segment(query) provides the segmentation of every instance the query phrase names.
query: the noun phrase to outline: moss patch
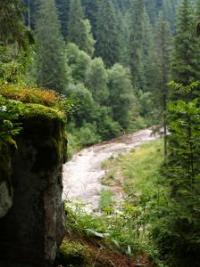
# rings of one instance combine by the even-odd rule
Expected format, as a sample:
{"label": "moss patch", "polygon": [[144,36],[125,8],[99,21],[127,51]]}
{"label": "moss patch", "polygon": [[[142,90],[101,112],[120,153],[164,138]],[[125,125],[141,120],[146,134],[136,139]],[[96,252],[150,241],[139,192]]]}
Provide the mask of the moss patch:
{"label": "moss patch", "polygon": [[0,94],[6,98],[15,100],[20,101],[26,103],[34,103],[41,104],[47,106],[55,106],[56,104],[60,99],[59,95],[54,91],[53,90],[41,89],[37,88],[25,87],[20,86],[11,84],[7,84],[5,85],[1,85],[0,88]]}
{"label": "moss patch", "polygon": [[64,265],[65,267],[72,266],[83,267],[87,266],[91,266],[90,263],[90,254],[84,245],[83,245],[77,241],[71,241],[65,240],[60,247],[59,252],[59,259],[60,263]]}

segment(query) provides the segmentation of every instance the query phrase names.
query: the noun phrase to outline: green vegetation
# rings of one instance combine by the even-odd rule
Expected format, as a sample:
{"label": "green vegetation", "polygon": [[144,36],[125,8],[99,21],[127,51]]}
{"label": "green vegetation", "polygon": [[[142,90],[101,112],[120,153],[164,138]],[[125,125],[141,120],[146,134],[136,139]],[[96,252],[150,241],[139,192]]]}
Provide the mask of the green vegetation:
{"label": "green vegetation", "polygon": [[66,207],[68,218],[66,222],[66,226],[71,233],[75,233],[82,237],[91,239],[100,238],[100,242],[104,246],[138,258],[145,252],[151,258],[158,262],[157,253],[151,237],[151,231],[157,219],[157,205],[165,201],[165,197],[168,189],[163,184],[160,173],[160,169],[162,162],[163,149],[162,148],[162,139],[142,146],[129,153],[129,154],[117,157],[104,162],[103,167],[107,169],[107,173],[102,182],[108,186],[111,186],[110,190],[115,186],[120,186],[124,196],[124,201],[116,206],[115,199],[115,194],[110,191],[103,191],[101,196],[101,200],[100,204],[102,209],[102,215],[90,215],[84,212],[84,207],[78,203],[72,208],[72,204],[66,202]]}
{"label": "green vegetation", "polygon": [[[199,128],[200,130],[199,109],[200,54],[199,37],[195,30],[200,18],[200,0],[51,0],[45,1],[24,0],[26,7],[18,0],[4,0],[0,7],[0,141],[1,148],[6,142],[16,147],[15,136],[21,132],[23,126],[18,123],[19,119],[30,118],[45,119],[52,118],[66,124],[68,134],[70,155],[82,148],[141,128],[158,124],[164,128],[164,153],[160,141],[138,148],[127,155],[112,159],[104,164],[109,170],[102,182],[107,185],[120,188],[124,193],[125,199],[116,212],[115,193],[111,188],[101,193],[101,203],[102,215],[91,217],[79,205],[74,209],[67,207],[68,213],[67,227],[85,237],[100,238],[104,246],[131,255],[150,255],[158,265],[172,267],[198,266],[200,261],[199,251],[200,199],[199,185],[200,165]],[[52,155],[52,163],[59,154],[59,145],[51,139],[51,145],[57,148],[57,155]],[[82,248],[77,245],[77,253],[81,256]],[[45,87],[52,90],[38,90],[37,87]],[[62,252],[72,253],[63,247]],[[35,131],[34,119],[31,122]],[[66,112],[68,116],[68,123],[66,123]],[[167,128],[170,134],[167,138]]]}
{"label": "green vegetation", "polygon": [[40,119],[44,118],[57,119],[64,123],[65,119],[65,113],[69,108],[70,105],[62,100],[54,91],[49,91],[41,90],[37,88],[27,88],[13,85],[9,84],[0,86],[0,136],[0,144],[5,142],[16,145],[14,139],[13,139],[15,135],[19,134],[22,129],[22,127],[19,121],[25,119],[33,117]]}

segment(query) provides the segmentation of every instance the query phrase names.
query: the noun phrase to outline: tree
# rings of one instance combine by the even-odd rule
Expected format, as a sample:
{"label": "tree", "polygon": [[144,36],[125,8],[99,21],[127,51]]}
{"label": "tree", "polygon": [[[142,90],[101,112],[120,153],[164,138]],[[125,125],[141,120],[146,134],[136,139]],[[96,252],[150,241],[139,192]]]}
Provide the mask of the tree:
{"label": "tree", "polygon": [[91,63],[91,59],[89,55],[85,52],[79,49],[78,46],[73,43],[69,43],[66,49],[67,63],[70,68],[70,69],[72,80],[75,83],[82,83],[84,84],[86,79],[86,75],[90,67]]}
{"label": "tree", "polygon": [[98,2],[99,4],[97,16],[97,26],[96,35],[95,56],[98,57],[102,57],[103,60],[107,67],[108,66],[112,66],[114,63],[119,62],[120,56],[120,43],[117,24],[117,19],[116,17],[114,8],[112,4],[111,0],[102,0]]}
{"label": "tree", "polygon": [[109,99],[109,106],[111,107],[112,111],[112,115],[113,119],[119,123],[123,129],[127,129],[129,125],[130,121],[130,113],[131,107],[134,103],[133,87],[132,86],[130,77],[127,71],[123,66],[119,64],[115,64],[108,72],[109,78],[109,86],[108,84],[110,96]]}
{"label": "tree", "polygon": [[200,212],[200,186],[199,178],[200,172],[200,147],[199,143],[200,129],[200,124],[199,93],[191,99],[191,92],[199,92],[199,87],[199,83],[195,82],[186,86],[172,82],[171,85],[171,90],[178,91],[177,96],[181,93],[185,100],[177,99],[170,103],[168,110],[168,128],[170,132],[168,139],[168,155],[162,170],[169,192],[166,206],[160,210],[162,215],[158,222],[159,228],[155,236],[161,255],[165,257],[167,266],[177,267],[198,266],[200,258],[199,253],[200,246],[199,242],[200,230],[199,224]]}
{"label": "tree", "polygon": [[98,102],[100,104],[106,104],[109,94],[107,85],[108,81],[108,78],[107,71],[101,58],[95,58],[91,63],[90,68],[88,71],[86,78],[86,84],[92,93],[94,100]]}
{"label": "tree", "polygon": [[64,51],[64,42],[60,32],[60,26],[57,14],[54,0],[44,1],[40,0],[40,5],[37,19],[36,28],[36,41],[37,47],[36,51],[37,73],[37,79],[38,85],[52,89],[56,90],[59,92],[64,92],[65,88],[66,88],[68,75],[67,72],[67,68]]}
{"label": "tree", "polygon": [[141,75],[142,54],[142,47],[144,28],[143,22],[144,20],[144,4],[143,0],[134,0],[131,7],[131,21],[130,25],[131,29],[129,45],[130,53],[130,64],[131,72],[133,83],[134,86],[140,88],[142,78]]}
{"label": "tree", "polygon": [[83,8],[84,6],[85,15],[89,20],[91,24],[92,28],[92,32],[95,40],[96,40],[97,32],[97,17],[99,5],[99,2],[102,0],[82,0]]}
{"label": "tree", "polygon": [[165,158],[167,155],[167,117],[166,119],[167,113],[168,91],[168,84],[170,76],[171,46],[171,39],[169,27],[168,23],[164,20],[162,13],[161,13],[158,20],[156,30],[157,55],[159,71],[158,84],[158,90],[154,93],[156,93],[156,103],[160,103],[160,108],[163,119],[164,135],[164,152]]}
{"label": "tree", "polygon": [[199,44],[195,34],[194,19],[192,15],[192,9],[191,4],[189,0],[183,0],[179,8],[177,26],[177,30],[175,38],[175,46],[173,58],[173,62],[172,69],[173,79],[177,82],[182,83],[185,85],[190,84],[191,82],[199,79],[200,72],[199,61]]}
{"label": "tree", "polygon": [[73,0],[70,5],[69,20],[68,41],[72,43],[74,43],[82,50],[91,55],[93,54],[94,50],[94,42],[95,44],[91,31],[91,26],[89,20],[84,19],[84,15],[80,0]]}
{"label": "tree", "polygon": [[56,0],[56,5],[58,10],[58,14],[61,25],[61,31],[63,35],[64,39],[67,39],[68,33],[69,16],[70,0]]}
{"label": "tree", "polygon": [[4,0],[6,1],[1,1],[0,8],[0,26],[1,24],[0,31],[0,45],[5,45],[12,44],[17,42],[19,46],[25,47],[27,43],[27,39],[29,40],[30,36],[29,33],[24,24],[23,17],[23,6],[21,1],[19,0]]}

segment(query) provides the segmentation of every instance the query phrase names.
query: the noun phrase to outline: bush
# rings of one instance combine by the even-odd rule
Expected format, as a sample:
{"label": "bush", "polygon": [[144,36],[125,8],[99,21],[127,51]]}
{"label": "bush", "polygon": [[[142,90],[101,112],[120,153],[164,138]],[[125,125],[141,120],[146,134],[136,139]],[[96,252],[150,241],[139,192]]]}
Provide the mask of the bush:
{"label": "bush", "polygon": [[82,147],[89,146],[100,142],[101,141],[101,137],[97,134],[97,130],[95,124],[86,123],[86,124],[79,129],[76,134],[76,136],[80,143]]}

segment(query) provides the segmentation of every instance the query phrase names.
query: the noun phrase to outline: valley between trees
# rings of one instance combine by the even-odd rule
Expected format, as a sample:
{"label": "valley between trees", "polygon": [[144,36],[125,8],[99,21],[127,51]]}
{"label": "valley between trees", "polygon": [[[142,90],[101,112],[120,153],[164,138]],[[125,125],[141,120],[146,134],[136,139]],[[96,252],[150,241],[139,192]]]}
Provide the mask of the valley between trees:
{"label": "valley between trees", "polygon": [[[0,0],[0,229],[2,237],[0,241],[0,264],[10,267],[70,267],[148,266],[171,267],[200,267],[200,261],[200,25],[200,0],[8,0]],[[77,199],[82,186],[82,197],[91,200],[85,206],[75,201],[65,203],[65,219],[61,196],[62,186],[62,166],[67,157],[69,162],[64,167],[64,179],[70,179],[64,189],[64,199],[68,195]],[[140,129],[145,140],[150,138],[148,129],[156,124],[155,134],[162,131],[162,138],[136,148],[134,139]],[[80,161],[74,173],[66,167],[73,163],[73,155]],[[127,149],[127,154],[112,157],[112,153],[118,153]],[[95,211],[85,212],[91,202],[95,207]],[[91,174],[96,165],[98,169],[95,178]],[[101,159],[106,160],[100,165]]]}

